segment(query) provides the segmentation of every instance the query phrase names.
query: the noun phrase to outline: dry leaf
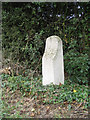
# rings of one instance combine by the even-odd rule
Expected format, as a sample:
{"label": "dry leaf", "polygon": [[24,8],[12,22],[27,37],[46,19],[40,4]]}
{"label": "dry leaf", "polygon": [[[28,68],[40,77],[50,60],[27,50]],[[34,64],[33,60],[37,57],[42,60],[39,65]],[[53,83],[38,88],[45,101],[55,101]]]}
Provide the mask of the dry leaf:
{"label": "dry leaf", "polygon": [[20,102],[23,103],[23,101]]}
{"label": "dry leaf", "polygon": [[11,89],[7,88],[7,92],[9,92],[9,90]]}
{"label": "dry leaf", "polygon": [[50,106],[47,106],[47,108],[46,112],[50,112],[49,111]]}
{"label": "dry leaf", "polygon": [[36,113],[39,115],[42,113],[39,111]]}
{"label": "dry leaf", "polygon": [[63,85],[61,84],[60,82],[59,86]]}
{"label": "dry leaf", "polygon": [[58,108],[61,109],[61,107]]}
{"label": "dry leaf", "polygon": [[34,112],[35,110],[33,107],[31,111]]}
{"label": "dry leaf", "polygon": [[30,116],[33,117],[36,115],[33,113],[32,112]]}
{"label": "dry leaf", "polygon": [[49,107],[51,106],[47,106],[47,109],[51,108]]}

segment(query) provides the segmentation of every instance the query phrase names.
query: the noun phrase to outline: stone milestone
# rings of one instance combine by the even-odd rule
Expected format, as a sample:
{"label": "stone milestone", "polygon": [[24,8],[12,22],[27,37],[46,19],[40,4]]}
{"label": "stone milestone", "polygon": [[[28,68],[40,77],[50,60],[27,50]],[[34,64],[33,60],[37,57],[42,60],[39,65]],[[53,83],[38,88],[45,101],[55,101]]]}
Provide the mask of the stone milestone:
{"label": "stone milestone", "polygon": [[42,73],[43,79],[42,84],[44,85],[48,85],[52,83],[56,85],[57,85],[61,84],[59,83],[64,84],[64,70],[63,55],[62,40],[57,36],[51,36],[47,38],[46,41],[45,51],[43,56],[42,59]]}

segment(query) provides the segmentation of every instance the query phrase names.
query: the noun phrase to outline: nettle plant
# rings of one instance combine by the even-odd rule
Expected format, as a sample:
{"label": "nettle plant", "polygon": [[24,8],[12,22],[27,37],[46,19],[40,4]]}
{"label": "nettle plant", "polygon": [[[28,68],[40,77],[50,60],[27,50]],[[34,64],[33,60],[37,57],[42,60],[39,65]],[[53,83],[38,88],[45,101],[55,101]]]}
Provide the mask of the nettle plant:
{"label": "nettle plant", "polygon": [[77,51],[77,46],[78,46],[77,42],[75,40],[71,42],[68,48],[68,50],[66,54],[64,55],[65,63],[65,70],[68,74],[69,79],[72,81],[78,82],[80,84],[87,84],[88,82],[88,75],[89,65],[89,61],[88,63],[89,59],[88,56],[87,51],[83,53],[80,53],[78,49]]}

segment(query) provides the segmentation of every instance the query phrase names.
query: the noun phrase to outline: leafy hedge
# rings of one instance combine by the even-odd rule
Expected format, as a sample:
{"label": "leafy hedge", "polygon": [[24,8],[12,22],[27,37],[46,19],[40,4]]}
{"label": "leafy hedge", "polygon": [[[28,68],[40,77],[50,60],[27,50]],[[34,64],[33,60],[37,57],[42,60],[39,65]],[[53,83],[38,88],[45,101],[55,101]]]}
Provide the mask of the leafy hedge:
{"label": "leafy hedge", "polygon": [[41,59],[44,52],[46,38],[50,36],[51,35],[57,35],[61,38],[63,42],[64,56],[65,66],[64,64],[65,69],[65,73],[67,73],[67,77],[68,77],[73,81],[79,82],[80,84],[85,83],[83,84],[87,83],[88,77],[88,68],[89,70],[88,63],[88,52],[89,48],[88,33],[89,30],[88,25],[88,13],[89,6],[88,8],[89,3],[42,3],[36,2],[38,3],[34,3],[30,2],[32,3],[2,3],[3,7],[2,14],[2,30],[3,43],[2,41],[3,49],[3,54],[5,59],[9,59],[15,63],[19,62],[21,64],[27,68],[25,69],[29,69],[34,70],[37,68],[38,73],[41,73]]}
{"label": "leafy hedge", "polygon": [[89,70],[89,57],[87,53],[79,53],[76,48],[78,45],[77,46],[77,41],[72,41],[70,44],[69,48],[68,46],[68,51],[66,52],[64,56],[65,60],[65,69],[67,72],[69,79],[72,81],[78,82],[80,84],[86,84],[87,83],[88,85]]}

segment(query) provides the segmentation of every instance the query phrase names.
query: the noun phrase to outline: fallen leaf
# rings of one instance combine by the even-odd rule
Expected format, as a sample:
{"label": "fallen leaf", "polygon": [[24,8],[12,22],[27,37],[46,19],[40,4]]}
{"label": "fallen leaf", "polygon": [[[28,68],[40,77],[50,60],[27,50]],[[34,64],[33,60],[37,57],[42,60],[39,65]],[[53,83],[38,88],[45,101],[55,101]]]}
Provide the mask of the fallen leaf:
{"label": "fallen leaf", "polygon": [[63,85],[61,84],[60,82],[59,86]]}
{"label": "fallen leaf", "polygon": [[61,109],[61,107],[58,108]]}
{"label": "fallen leaf", "polygon": [[50,112],[49,111],[50,106],[47,106],[47,108],[46,112]]}
{"label": "fallen leaf", "polygon": [[29,102],[28,98],[27,100],[26,98],[25,102]]}
{"label": "fallen leaf", "polygon": [[51,108],[49,107],[51,106],[47,106],[47,109]]}
{"label": "fallen leaf", "polygon": [[37,105],[35,104],[32,106],[35,108],[37,108]]}
{"label": "fallen leaf", "polygon": [[32,112],[30,116],[33,117],[36,115],[33,113]]}
{"label": "fallen leaf", "polygon": [[24,101],[19,102],[22,104],[23,102]]}
{"label": "fallen leaf", "polygon": [[34,112],[35,110],[33,107],[31,111]]}
{"label": "fallen leaf", "polygon": [[9,92],[9,90],[11,89],[7,88],[7,92]]}
{"label": "fallen leaf", "polygon": [[42,113],[39,111],[36,113],[39,115]]}

